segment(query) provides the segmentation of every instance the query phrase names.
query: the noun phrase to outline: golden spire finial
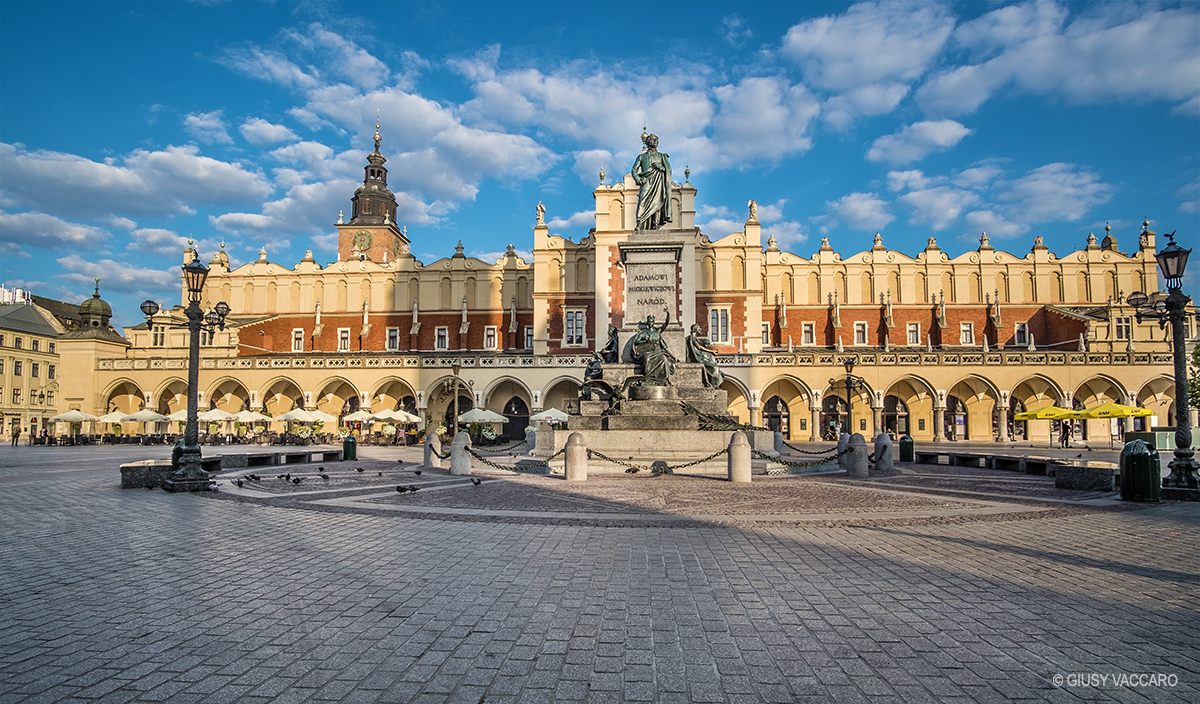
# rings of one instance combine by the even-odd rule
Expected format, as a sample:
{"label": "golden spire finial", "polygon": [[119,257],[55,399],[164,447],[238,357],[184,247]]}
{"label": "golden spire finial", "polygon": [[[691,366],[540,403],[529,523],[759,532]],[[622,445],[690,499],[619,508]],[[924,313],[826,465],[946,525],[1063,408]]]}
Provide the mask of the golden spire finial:
{"label": "golden spire finial", "polygon": [[374,140],[375,146],[375,151],[378,152],[379,150],[381,140],[380,129],[380,123],[379,114],[377,109],[377,120],[375,128]]}

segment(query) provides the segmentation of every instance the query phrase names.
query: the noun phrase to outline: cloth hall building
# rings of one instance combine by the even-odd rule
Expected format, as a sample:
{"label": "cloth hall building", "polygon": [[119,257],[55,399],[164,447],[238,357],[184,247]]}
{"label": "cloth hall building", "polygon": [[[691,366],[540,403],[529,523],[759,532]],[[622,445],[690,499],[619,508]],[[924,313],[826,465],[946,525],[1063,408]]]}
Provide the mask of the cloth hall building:
{"label": "cloth hall building", "polygon": [[[995,250],[984,234],[977,249],[951,259],[931,237],[922,252],[891,251],[878,234],[864,251],[836,251],[826,239],[811,258],[780,250],[773,239],[763,241],[753,201],[741,232],[704,232],[694,224],[696,188],[688,181],[669,183],[671,221],[650,232],[635,229],[639,189],[632,176],[595,187],[595,227],[578,242],[551,235],[539,203],[531,262],[510,247],[497,262],[465,256],[461,244],[449,256],[425,264],[411,255],[409,233],[395,222],[396,207],[377,133],[362,185],[352,196],[350,218],[339,218],[337,260],[319,264],[309,251],[298,263],[273,262],[264,249],[256,260],[232,269],[223,250],[211,259],[203,306],[226,301],[232,309],[226,330],[202,337],[199,407],[282,413],[299,406],[341,416],[359,409],[405,408],[436,425],[452,413],[458,373],[459,411],[478,405],[508,416],[507,435],[522,434],[532,412],[572,406],[593,351],[603,346],[613,325],[624,342],[648,314],[684,332],[697,323],[718,350],[731,416],[780,430],[793,442],[819,439],[834,427],[912,435],[917,441],[1047,439],[1049,422],[1012,422],[1015,413],[1054,404],[1084,408],[1111,401],[1152,409],[1151,424],[1166,425],[1173,414],[1172,358],[1166,333],[1149,323],[1140,326],[1122,298],[1135,290],[1157,295],[1156,237],[1146,224],[1122,252],[1112,232],[1060,257],[1035,238],[1028,253]],[[93,335],[79,351],[60,343],[64,375],[58,410],[77,408],[95,414],[151,408],[165,414],[186,407],[187,332],[171,326],[185,320],[180,306],[111,338]],[[1106,441],[1125,421],[1087,421],[1084,438]],[[632,258],[655,263],[653,280],[631,280],[625,263]],[[846,359],[855,360],[852,417],[847,417]],[[188,248],[183,264],[200,256]]]}

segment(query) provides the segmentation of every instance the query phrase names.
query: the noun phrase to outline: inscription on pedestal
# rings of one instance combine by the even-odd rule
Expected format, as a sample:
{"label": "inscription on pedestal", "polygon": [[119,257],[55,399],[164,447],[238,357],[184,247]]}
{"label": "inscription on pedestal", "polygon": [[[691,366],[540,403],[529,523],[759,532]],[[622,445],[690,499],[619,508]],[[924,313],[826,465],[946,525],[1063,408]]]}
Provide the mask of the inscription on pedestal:
{"label": "inscription on pedestal", "polygon": [[677,307],[679,284],[677,267],[678,249],[635,250],[623,251],[626,271],[625,276],[626,284],[624,322],[625,326],[633,325],[651,315],[661,322],[668,311],[674,320],[677,316]]}

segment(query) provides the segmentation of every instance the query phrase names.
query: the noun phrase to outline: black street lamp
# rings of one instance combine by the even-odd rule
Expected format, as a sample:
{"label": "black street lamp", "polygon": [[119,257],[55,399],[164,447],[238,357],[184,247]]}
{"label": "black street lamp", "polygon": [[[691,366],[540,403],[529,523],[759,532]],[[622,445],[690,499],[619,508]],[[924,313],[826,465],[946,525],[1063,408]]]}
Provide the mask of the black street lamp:
{"label": "black street lamp", "polygon": [[1157,320],[1163,328],[1169,322],[1172,327],[1172,347],[1175,380],[1176,424],[1174,459],[1169,463],[1170,475],[1163,479],[1163,486],[1195,490],[1200,487],[1197,474],[1200,465],[1194,458],[1188,398],[1185,327],[1187,306],[1192,299],[1181,291],[1184,270],[1191,251],[1175,244],[1173,232],[1168,234],[1169,244],[1155,256],[1169,292],[1167,298],[1150,305],[1148,296],[1141,292],[1131,293],[1126,302],[1137,309],[1136,317],[1139,323],[1145,318]]}
{"label": "black street lamp", "polygon": [[459,404],[459,377],[461,369],[461,362],[457,359],[452,365],[452,369],[454,377],[454,388],[453,393],[454,397],[453,404],[454,411],[453,432],[448,433],[452,439],[456,435],[458,430]]}
{"label": "black street lamp", "polygon": [[[190,340],[188,369],[187,416],[179,469],[163,486],[169,492],[208,490],[211,482],[202,467],[202,457],[199,445],[198,412],[199,359],[200,337],[201,330],[206,328],[210,333],[217,329],[224,330],[224,320],[230,309],[226,303],[220,302],[206,314],[201,308],[200,303],[208,273],[208,267],[201,263],[198,256],[182,268],[188,295],[189,304],[185,309]],[[152,323],[151,318],[160,311],[158,304],[150,299],[142,303],[140,308],[147,317],[148,324]]]}
{"label": "black street lamp", "polygon": [[[861,378],[853,376],[853,370],[855,363],[854,358],[846,358],[843,363],[846,371],[845,385],[847,396],[846,402],[847,408],[847,428],[848,434],[853,434],[852,398],[856,389],[864,382]],[[829,383],[831,387],[836,385],[837,379],[830,379]]]}

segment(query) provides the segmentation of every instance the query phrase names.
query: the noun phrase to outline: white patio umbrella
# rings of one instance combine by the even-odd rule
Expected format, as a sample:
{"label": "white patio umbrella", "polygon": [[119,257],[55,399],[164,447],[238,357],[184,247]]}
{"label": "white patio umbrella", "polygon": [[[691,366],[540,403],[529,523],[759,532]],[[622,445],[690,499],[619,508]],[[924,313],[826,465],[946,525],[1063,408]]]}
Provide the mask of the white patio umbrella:
{"label": "white patio umbrella", "polygon": [[167,421],[176,422],[186,422],[187,418],[187,409],[186,407],[170,414],[166,418]]}
{"label": "white patio umbrella", "polygon": [[113,423],[121,423],[126,414],[116,411],[112,412],[96,418],[96,421],[110,424]]}
{"label": "white patio umbrella", "polygon": [[371,413],[363,410],[358,410],[343,417],[344,421],[356,422],[368,420],[373,417]]}
{"label": "white patio umbrella", "polygon": [[311,412],[297,408],[274,417],[273,420],[280,421],[291,421],[312,422],[316,419]]}
{"label": "white patio umbrella", "polygon": [[337,417],[328,413],[317,409],[310,411],[314,418],[314,421],[327,422],[337,422]]}
{"label": "white patio umbrella", "polygon": [[236,419],[234,414],[218,409],[213,409],[198,414],[198,420],[205,422],[213,422],[232,421]]}
{"label": "white patio umbrella", "polygon": [[557,422],[561,423],[566,422],[569,418],[568,414],[556,408],[551,408],[543,411],[530,417],[530,421],[551,422]]}
{"label": "white patio umbrella", "polygon": [[161,414],[149,409],[145,409],[135,413],[126,415],[121,418],[121,422],[158,422],[166,420],[167,416]]}
{"label": "white patio umbrella", "polygon": [[121,420],[123,422],[154,423],[160,422],[166,420],[167,416],[154,411],[150,409],[144,409],[135,413],[124,416]]}
{"label": "white patio umbrella", "polygon": [[92,421],[97,419],[96,417],[76,409],[72,409],[62,414],[50,418],[50,422],[61,422],[70,423]]}
{"label": "white patio umbrella", "polygon": [[421,418],[402,409],[400,409],[396,412],[402,414],[402,422],[409,423],[421,423]]}
{"label": "white patio umbrella", "polygon": [[249,410],[243,410],[234,414],[234,419],[239,422],[249,423],[272,420],[271,418],[255,411]]}
{"label": "white patio umbrella", "polygon": [[402,411],[390,409],[386,409],[384,410],[372,413],[372,418],[387,420],[408,422],[404,417],[408,415]]}
{"label": "white patio umbrella", "polygon": [[504,416],[483,408],[475,408],[459,416],[459,421],[465,423],[505,423],[508,419]]}

